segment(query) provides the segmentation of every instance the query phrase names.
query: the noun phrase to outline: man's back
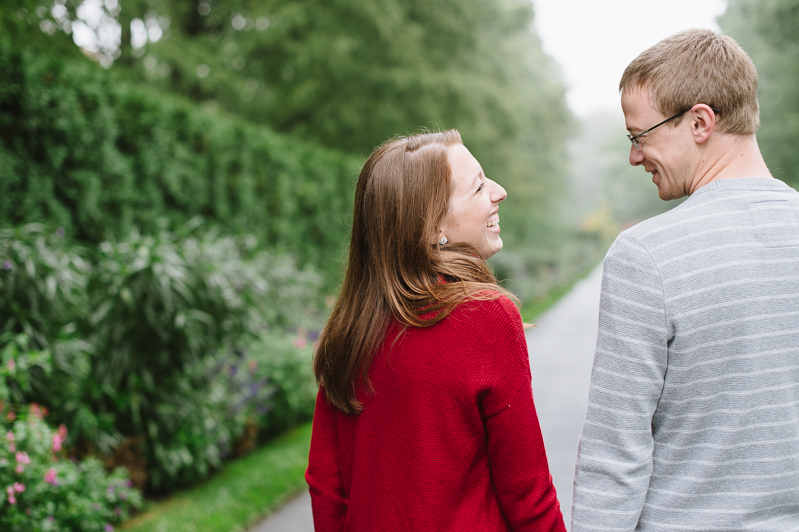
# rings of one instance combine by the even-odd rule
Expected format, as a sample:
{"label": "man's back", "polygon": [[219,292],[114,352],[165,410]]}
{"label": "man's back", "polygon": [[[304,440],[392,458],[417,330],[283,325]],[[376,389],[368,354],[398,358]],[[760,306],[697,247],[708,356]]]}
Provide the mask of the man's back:
{"label": "man's back", "polygon": [[741,178],[713,182],[697,190],[685,203],[665,214],[635,226],[621,235],[606,257],[599,332],[589,405],[578,457],[572,532],[580,530],[786,530],[799,529],[799,194],[780,181],[768,178]]}

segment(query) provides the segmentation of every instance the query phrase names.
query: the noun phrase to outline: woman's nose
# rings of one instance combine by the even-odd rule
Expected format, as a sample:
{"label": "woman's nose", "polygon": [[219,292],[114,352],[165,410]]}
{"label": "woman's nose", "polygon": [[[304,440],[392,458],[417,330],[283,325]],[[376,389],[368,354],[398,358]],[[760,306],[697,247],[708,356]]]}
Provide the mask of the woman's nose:
{"label": "woman's nose", "polygon": [[490,198],[493,203],[498,203],[506,199],[507,195],[506,190],[502,186],[497,183],[493,181],[489,180],[491,183],[491,187]]}

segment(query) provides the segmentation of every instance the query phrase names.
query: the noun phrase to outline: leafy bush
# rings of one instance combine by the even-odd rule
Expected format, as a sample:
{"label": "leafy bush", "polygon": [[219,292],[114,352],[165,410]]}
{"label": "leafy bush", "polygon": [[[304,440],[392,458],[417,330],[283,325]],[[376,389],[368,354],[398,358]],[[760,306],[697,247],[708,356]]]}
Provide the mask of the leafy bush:
{"label": "leafy bush", "polygon": [[[4,420],[0,423],[0,496],[0,529],[9,532],[51,531],[88,532],[113,531],[113,525],[127,519],[130,508],[139,508],[142,503],[141,494],[132,486],[124,469],[119,469],[108,475],[100,461],[92,458],[76,463],[65,458],[64,448],[67,432],[63,425],[55,432],[43,420],[43,410],[33,403],[29,408],[0,410]],[[17,410],[23,414],[13,422],[7,420],[17,417]]]}
{"label": "leafy bush", "polygon": [[[289,258],[257,250],[255,238],[222,236],[213,229],[200,236],[195,222],[174,233],[163,229],[155,235],[143,235],[135,230],[124,241],[103,243],[81,263],[79,287],[87,294],[65,303],[76,280],[69,276],[79,250],[49,237],[40,225],[0,232],[0,262],[15,258],[14,267],[0,270],[0,290],[10,294],[9,302],[19,302],[0,309],[0,350],[4,363],[15,366],[0,377],[0,396],[20,402],[37,401],[51,408],[55,422],[67,424],[83,452],[116,455],[116,450],[127,445],[146,457],[146,471],[133,475],[140,484],[148,473],[151,488],[166,488],[200,479],[232,453],[249,420],[258,419],[258,411],[294,408],[271,425],[283,428],[297,416],[304,419],[309,405],[298,406],[303,388],[293,380],[294,358],[279,363],[274,357],[259,373],[238,371],[244,359],[243,348],[261,334],[276,342],[275,356],[297,356],[279,339],[290,331],[320,323],[318,293],[320,276],[310,269],[298,270]],[[287,393],[267,371],[286,374]],[[68,313],[73,321],[62,326]],[[115,457],[110,463],[127,463]]]}
{"label": "leafy bush", "polygon": [[248,366],[255,376],[257,382],[265,382],[272,385],[271,408],[257,410],[256,421],[261,439],[271,436],[312,418],[317,388],[312,369],[313,343],[319,334],[300,328],[296,335],[281,334],[269,332],[264,334],[249,344],[246,350],[246,357]]}
{"label": "leafy bush", "polygon": [[0,297],[4,303],[0,308],[0,355],[4,369],[0,374],[0,399],[23,404],[32,399],[51,406],[57,405],[58,423],[68,422],[73,431],[92,432],[97,419],[82,400],[90,374],[94,346],[80,336],[78,329],[82,329],[89,311],[87,288],[92,268],[85,249],[66,243],[61,230],[49,231],[41,224],[30,224],[16,228],[0,230]]}
{"label": "leafy bush", "polygon": [[357,158],[307,144],[236,118],[205,110],[177,97],[155,93],[141,85],[135,85],[85,61],[64,61],[61,56],[34,53],[25,47],[0,38],[0,165],[4,169],[0,185],[0,228],[35,221],[63,227],[68,237],[95,244],[112,238],[126,238],[135,226],[147,235],[160,232],[158,220],[165,217],[175,227],[200,214],[233,234],[253,234],[265,245],[295,254],[302,261],[336,274],[339,266],[328,258],[340,255],[346,244],[354,183],[360,166]]}

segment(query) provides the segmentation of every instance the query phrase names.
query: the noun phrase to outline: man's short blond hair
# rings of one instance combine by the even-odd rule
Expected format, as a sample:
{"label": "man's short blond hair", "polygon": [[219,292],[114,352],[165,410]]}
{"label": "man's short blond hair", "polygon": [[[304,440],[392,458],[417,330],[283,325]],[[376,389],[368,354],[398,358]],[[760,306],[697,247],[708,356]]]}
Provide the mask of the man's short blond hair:
{"label": "man's short blond hair", "polygon": [[[716,130],[734,134],[755,134],[759,126],[759,107],[757,99],[758,78],[755,66],[744,50],[731,37],[706,30],[693,29],[680,32],[661,41],[642,53],[628,65],[623,74],[619,87],[620,92],[640,89],[648,91],[654,108],[665,116],[672,116],[699,103],[703,103],[720,111],[716,125]],[[674,121],[679,124],[681,117]]]}

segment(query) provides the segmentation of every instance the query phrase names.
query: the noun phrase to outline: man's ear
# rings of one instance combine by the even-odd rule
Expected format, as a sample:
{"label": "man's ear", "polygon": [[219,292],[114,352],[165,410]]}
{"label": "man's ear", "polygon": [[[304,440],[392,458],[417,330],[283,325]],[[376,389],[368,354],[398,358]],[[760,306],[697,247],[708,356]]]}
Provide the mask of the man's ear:
{"label": "man's ear", "polygon": [[705,104],[696,104],[688,113],[688,118],[691,122],[691,132],[694,139],[697,144],[701,144],[707,141],[715,129],[716,117],[715,113],[712,108]]}

